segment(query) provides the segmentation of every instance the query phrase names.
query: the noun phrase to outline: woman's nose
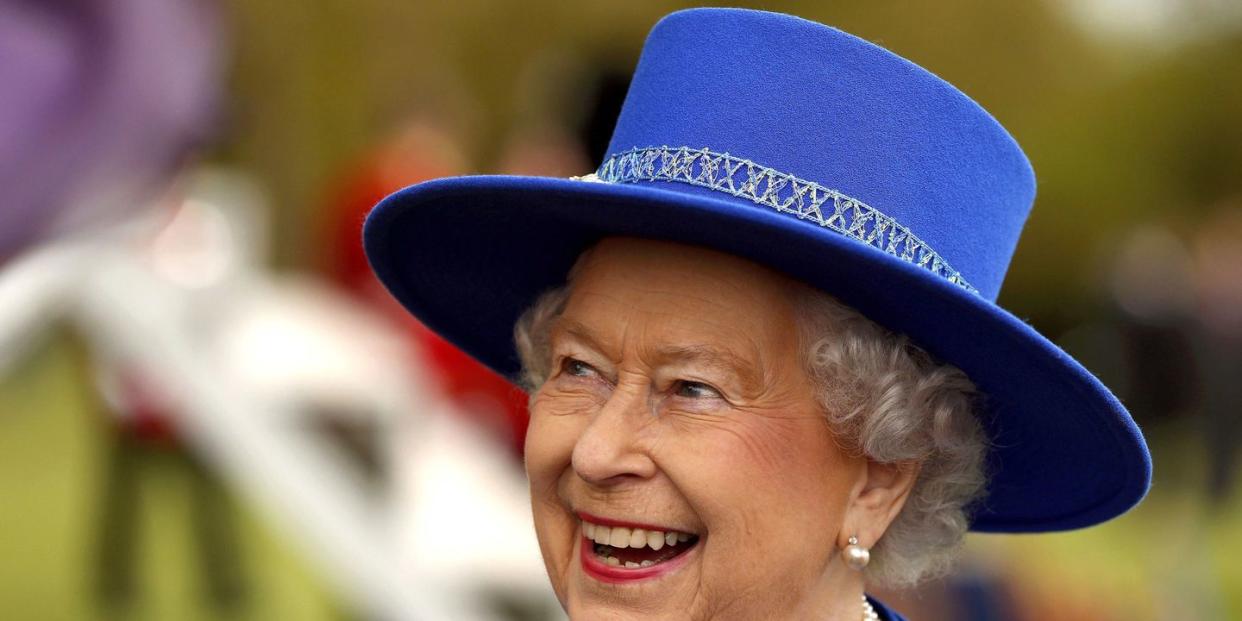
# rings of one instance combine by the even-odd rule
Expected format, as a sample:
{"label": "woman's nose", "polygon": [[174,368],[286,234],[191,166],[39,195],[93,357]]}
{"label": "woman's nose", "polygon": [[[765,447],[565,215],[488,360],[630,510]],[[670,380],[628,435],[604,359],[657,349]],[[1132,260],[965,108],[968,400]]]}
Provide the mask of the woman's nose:
{"label": "woman's nose", "polygon": [[589,484],[600,486],[611,486],[632,480],[649,478],[655,474],[656,466],[638,442],[639,432],[652,421],[647,389],[643,386],[620,384],[611,394],[608,400],[594,415],[578,439],[572,454],[572,465],[576,473]]}

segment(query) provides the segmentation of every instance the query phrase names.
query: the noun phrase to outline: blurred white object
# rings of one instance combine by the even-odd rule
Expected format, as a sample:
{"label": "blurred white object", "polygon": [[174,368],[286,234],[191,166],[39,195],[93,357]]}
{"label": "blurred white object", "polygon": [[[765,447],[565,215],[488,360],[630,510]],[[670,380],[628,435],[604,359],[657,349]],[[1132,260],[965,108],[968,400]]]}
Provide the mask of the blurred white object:
{"label": "blurred white object", "polygon": [[431,393],[430,387],[418,385],[417,360],[409,346],[409,341],[379,315],[320,281],[307,277],[293,276],[266,280],[260,285],[246,286],[218,309],[218,333],[211,346],[218,363],[231,374],[232,379],[260,398],[286,403],[313,402],[345,413],[366,412],[389,420],[405,412],[397,408],[412,406],[409,397]]}
{"label": "blurred white object", "polygon": [[79,245],[69,246],[59,245],[28,254],[0,269],[0,375],[38,341],[47,325],[64,314],[72,291],[76,288],[86,260],[91,253],[89,248]]}

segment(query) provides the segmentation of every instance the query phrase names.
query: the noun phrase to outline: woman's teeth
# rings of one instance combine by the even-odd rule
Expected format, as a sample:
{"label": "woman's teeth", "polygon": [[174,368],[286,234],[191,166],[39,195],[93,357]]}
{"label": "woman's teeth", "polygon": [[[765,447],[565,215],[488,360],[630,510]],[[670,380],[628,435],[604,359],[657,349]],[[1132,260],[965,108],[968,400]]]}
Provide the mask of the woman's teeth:
{"label": "woman's teeth", "polygon": [[690,541],[691,534],[673,531],[646,530],[637,528],[633,529],[624,527],[610,527],[582,521],[582,530],[586,538],[602,545],[607,545],[617,548],[641,548],[646,546],[657,552],[666,546],[671,546]]}
{"label": "woman's teeth", "polygon": [[[605,526],[583,521],[581,525],[583,535],[595,543],[594,552],[606,565],[630,568],[650,567],[680,554],[684,550],[675,548],[697,539],[694,535],[681,532]],[[663,553],[653,554],[663,549]]]}

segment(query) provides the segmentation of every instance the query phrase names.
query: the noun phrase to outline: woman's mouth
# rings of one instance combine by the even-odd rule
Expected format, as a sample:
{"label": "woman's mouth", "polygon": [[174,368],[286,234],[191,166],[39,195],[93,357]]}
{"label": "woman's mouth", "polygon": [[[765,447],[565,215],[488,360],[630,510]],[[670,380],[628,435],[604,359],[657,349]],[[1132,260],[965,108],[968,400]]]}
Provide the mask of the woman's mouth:
{"label": "woman's mouth", "polygon": [[581,524],[581,557],[584,570],[590,575],[605,582],[624,582],[651,578],[665,574],[682,565],[688,554],[698,544],[699,536],[691,533],[662,529],[653,526],[621,525],[616,521],[584,515]]}

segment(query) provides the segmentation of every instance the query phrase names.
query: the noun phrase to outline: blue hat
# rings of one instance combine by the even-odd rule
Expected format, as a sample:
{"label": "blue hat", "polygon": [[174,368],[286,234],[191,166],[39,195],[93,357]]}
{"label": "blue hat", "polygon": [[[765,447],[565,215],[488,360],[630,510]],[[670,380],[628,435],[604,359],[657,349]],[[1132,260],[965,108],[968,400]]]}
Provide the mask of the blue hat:
{"label": "blue hat", "polygon": [[570,179],[516,176],[468,176],[433,180],[405,188],[382,201],[367,219],[363,241],[374,271],[395,297],[424,323],[496,371],[513,378],[520,369],[511,334],[516,320],[541,292],[562,284],[579,253],[604,236],[644,237],[709,247],[764,264],[823,290],[966,372],[985,396],[980,416],[991,440],[989,491],[971,519],[973,530],[1005,532],[1072,529],[1111,519],[1138,503],[1150,486],[1151,459],[1139,430],[1123,406],[1096,378],[1050,341],[994,303],[1036,190],[1031,165],[1011,136],[982,108],[948,83],[906,60],[842,31],[795,17],[751,10],[695,9],[670,14],[656,25],[647,40],[604,162],[594,174]]}

